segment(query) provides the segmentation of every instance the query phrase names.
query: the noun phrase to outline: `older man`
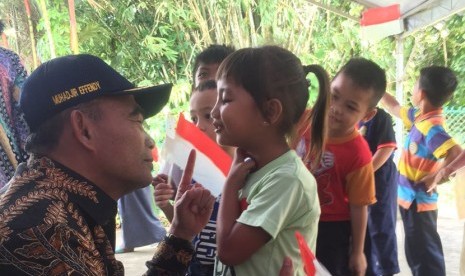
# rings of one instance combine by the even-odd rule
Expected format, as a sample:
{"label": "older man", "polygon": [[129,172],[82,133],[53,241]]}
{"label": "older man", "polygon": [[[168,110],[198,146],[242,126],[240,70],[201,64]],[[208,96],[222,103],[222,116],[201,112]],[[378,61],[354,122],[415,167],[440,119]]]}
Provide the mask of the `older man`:
{"label": "older man", "polygon": [[[151,183],[152,158],[150,153],[155,143],[143,129],[143,120],[157,113],[167,103],[171,88],[171,84],[142,88],[137,88],[99,58],[89,55],[77,55],[57,58],[43,64],[34,71],[26,81],[20,96],[20,104],[31,132],[25,148],[31,155],[27,165],[15,176],[9,188],[0,201],[0,275],[124,275],[123,265],[114,258],[116,200],[125,194]],[[189,185],[195,154],[191,154],[177,199],[175,219],[167,237],[159,246],[153,260],[148,262],[148,275],[180,275],[190,260],[192,249],[189,241],[208,221],[214,200],[210,193],[201,187]]]}

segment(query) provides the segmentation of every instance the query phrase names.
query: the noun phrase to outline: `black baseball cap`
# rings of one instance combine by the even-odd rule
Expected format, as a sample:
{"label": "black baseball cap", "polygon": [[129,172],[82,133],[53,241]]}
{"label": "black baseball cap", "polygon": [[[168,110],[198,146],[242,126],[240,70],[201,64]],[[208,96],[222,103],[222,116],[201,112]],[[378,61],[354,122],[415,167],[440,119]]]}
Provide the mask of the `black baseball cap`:
{"label": "black baseball cap", "polygon": [[22,88],[20,96],[20,107],[24,114],[29,128],[33,132],[44,122],[65,109],[90,101],[100,96],[119,95],[134,95],[136,102],[142,107],[144,117],[148,118],[158,113],[169,100],[172,84],[165,84],[147,87],[137,87],[98,57],[87,54],[65,56],[53,59],[42,64],[27,78]]}

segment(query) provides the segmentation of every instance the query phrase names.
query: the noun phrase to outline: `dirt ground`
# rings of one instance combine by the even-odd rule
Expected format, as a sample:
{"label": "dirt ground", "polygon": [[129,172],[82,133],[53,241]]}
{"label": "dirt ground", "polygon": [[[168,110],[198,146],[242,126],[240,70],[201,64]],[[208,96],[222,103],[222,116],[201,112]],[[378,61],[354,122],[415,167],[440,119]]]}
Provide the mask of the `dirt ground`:
{"label": "dirt ground", "polygon": [[[445,275],[452,276],[459,276],[459,264],[464,227],[464,221],[457,218],[457,211],[455,207],[455,203],[450,203],[451,201],[446,198],[442,202],[440,201],[439,209],[438,230],[442,240],[445,257],[447,274]],[[130,276],[142,275],[145,271],[145,261],[151,259],[155,248],[155,245],[136,248],[135,252],[116,255],[117,259],[123,262],[125,269],[125,275]],[[399,257],[399,261],[402,272],[396,275],[406,276],[411,275],[409,268],[406,262],[403,246],[404,240],[402,221],[398,218],[396,231],[398,239]],[[117,240],[120,238],[119,231],[117,231]]]}

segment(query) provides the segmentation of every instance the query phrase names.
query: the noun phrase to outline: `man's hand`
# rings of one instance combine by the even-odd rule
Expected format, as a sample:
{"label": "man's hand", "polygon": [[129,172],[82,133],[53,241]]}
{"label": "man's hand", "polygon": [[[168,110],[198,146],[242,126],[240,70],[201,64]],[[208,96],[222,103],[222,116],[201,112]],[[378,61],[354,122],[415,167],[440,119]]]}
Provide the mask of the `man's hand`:
{"label": "man's hand", "polygon": [[205,226],[208,222],[212,212],[215,199],[211,194],[210,191],[197,184],[191,185],[193,171],[195,163],[195,152],[193,149],[189,156],[188,161],[176,194],[174,210],[174,215],[171,227],[169,231],[170,233],[179,238],[191,241]]}

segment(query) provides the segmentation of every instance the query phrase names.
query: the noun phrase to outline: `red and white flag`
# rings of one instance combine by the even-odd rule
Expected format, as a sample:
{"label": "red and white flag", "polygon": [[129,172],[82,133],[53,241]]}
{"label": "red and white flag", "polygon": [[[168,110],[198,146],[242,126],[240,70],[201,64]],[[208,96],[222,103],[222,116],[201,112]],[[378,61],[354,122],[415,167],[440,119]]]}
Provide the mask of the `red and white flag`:
{"label": "red and white flag", "polygon": [[400,8],[400,4],[397,4],[386,7],[382,7],[368,9],[362,13],[362,17],[360,21],[361,29],[361,36],[363,40],[367,40],[373,42],[375,42],[389,36],[402,33],[404,29],[403,21],[401,17]]}
{"label": "red and white flag", "polygon": [[211,192],[213,196],[218,196],[221,192],[233,160],[216,142],[212,140],[203,132],[190,122],[186,120],[181,113],[175,127],[173,123],[167,123],[166,137],[165,144],[162,152],[162,156],[165,161],[170,164],[175,164],[181,168],[185,168],[190,150],[195,149],[197,153],[195,166],[193,174],[193,178],[196,182],[201,184]]}

